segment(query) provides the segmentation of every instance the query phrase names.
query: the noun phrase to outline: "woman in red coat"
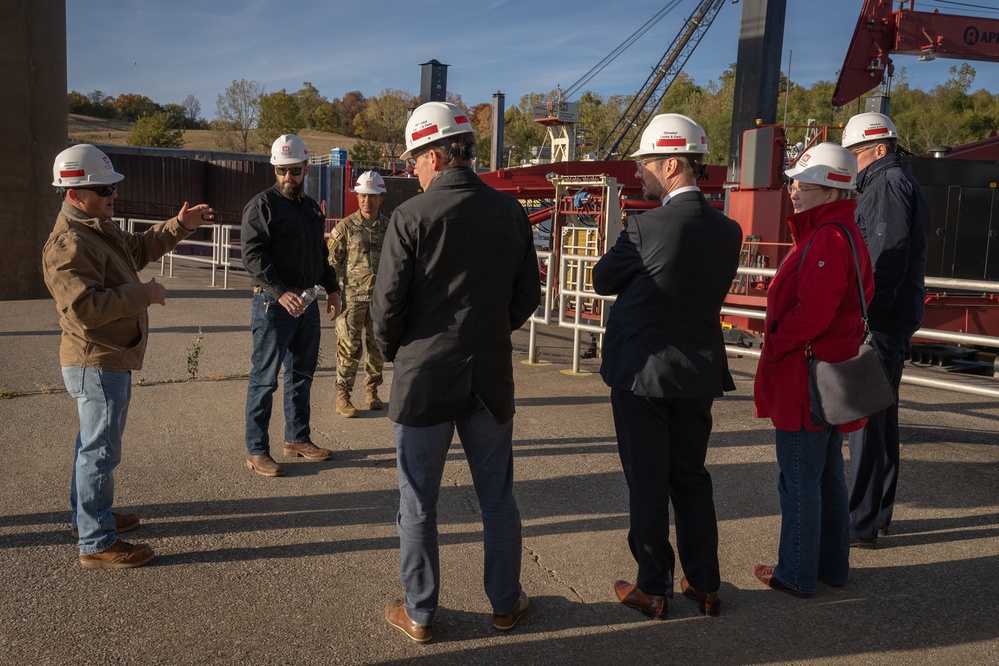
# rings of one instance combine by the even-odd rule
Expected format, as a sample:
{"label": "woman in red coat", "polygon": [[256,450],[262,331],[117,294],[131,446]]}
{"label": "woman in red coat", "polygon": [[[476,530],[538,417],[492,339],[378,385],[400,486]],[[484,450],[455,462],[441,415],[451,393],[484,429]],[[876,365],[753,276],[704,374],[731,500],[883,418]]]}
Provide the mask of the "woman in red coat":
{"label": "woman in red coat", "polygon": [[846,233],[854,239],[867,301],[875,292],[869,253],[854,220],[856,201],[852,198],[857,171],[856,158],[847,150],[835,143],[822,143],[806,151],[795,166],[784,173],[792,179],[789,189],[795,213],[787,218],[795,244],[768,288],[764,344],[754,384],[754,399],[757,418],[770,418],[776,429],[776,451],[780,473],[778,487],[782,519],[777,565],[755,565],[753,574],[767,586],[805,598],[816,591],[818,580],[837,587],[846,583],[849,569],[850,530],[848,497],[842,453],[842,434],[863,427],[865,420],[838,426],[816,425],[811,421],[806,349],[819,359],[830,362],[843,361],[856,355],[864,334],[853,254]]}

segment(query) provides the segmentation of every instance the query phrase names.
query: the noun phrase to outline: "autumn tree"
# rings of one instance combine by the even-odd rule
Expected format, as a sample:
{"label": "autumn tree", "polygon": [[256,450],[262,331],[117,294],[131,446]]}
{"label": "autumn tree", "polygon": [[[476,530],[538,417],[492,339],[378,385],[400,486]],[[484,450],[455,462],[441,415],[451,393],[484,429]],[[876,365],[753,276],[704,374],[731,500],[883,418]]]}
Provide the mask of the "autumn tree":
{"label": "autumn tree", "polygon": [[354,123],[357,136],[366,140],[382,144],[387,155],[395,157],[404,151],[404,134],[408,109],[416,103],[417,97],[406,91],[391,89],[384,89],[379,96],[368,100],[363,110],[355,119]]}
{"label": "autumn tree", "polygon": [[137,119],[134,124],[127,140],[127,145],[136,146],[170,148],[180,148],[184,147],[183,131],[174,126],[171,114],[164,112],[160,112]]}
{"label": "autumn tree", "polygon": [[188,95],[181,104],[184,111],[184,114],[187,120],[192,127],[197,125],[201,115],[201,105],[199,100],[192,95]]}
{"label": "autumn tree", "polygon": [[298,106],[298,121],[299,127],[307,127],[313,129],[317,129],[317,114],[320,108],[329,103],[326,99],[320,95],[319,90],[310,82],[303,82],[303,88],[292,94]]}
{"label": "autumn tree", "polygon": [[283,89],[274,93],[261,95],[260,100],[260,115],[258,125],[261,145],[267,150],[276,137],[285,134],[295,134],[302,128],[299,105],[296,98]]}
{"label": "autumn tree", "polygon": [[260,100],[264,90],[263,85],[256,81],[241,79],[232,81],[231,85],[217,96],[216,117],[212,124],[212,129],[216,131],[216,142],[224,149],[230,149],[246,152],[250,151],[252,133],[257,128],[260,112]]}

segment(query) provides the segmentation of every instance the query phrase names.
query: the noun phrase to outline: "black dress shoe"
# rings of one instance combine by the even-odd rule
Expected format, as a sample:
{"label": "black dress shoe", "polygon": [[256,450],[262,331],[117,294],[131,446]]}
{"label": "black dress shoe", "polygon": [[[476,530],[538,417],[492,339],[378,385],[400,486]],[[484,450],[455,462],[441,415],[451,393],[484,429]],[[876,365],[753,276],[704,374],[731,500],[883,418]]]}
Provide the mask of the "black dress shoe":
{"label": "black dress shoe", "polygon": [[869,537],[851,536],[850,544],[851,548],[870,549],[876,549],[877,537]]}
{"label": "black dress shoe", "polygon": [[706,615],[715,617],[719,616],[721,603],[717,592],[712,592],[708,593],[702,592],[690,586],[686,578],[682,577],[680,583],[681,591],[684,596],[695,601],[697,604],[701,613]]}
{"label": "black dress shoe", "polygon": [[889,533],[889,528],[888,526],[884,526],[879,528],[878,532],[878,536],[880,537],[884,537],[888,535]]}
{"label": "black dress shoe", "polygon": [[614,585],[616,594],[623,605],[634,608],[651,618],[657,620],[666,620],[667,606],[666,595],[650,595],[645,593],[638,588],[637,582],[633,584],[623,580],[617,580]]}

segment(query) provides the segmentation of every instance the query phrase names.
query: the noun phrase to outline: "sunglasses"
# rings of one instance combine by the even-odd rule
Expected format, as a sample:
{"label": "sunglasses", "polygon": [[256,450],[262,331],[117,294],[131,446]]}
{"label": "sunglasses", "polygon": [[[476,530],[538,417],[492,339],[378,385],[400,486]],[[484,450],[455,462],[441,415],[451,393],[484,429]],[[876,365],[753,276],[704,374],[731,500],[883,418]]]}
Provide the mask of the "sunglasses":
{"label": "sunglasses", "polygon": [[298,176],[302,174],[304,166],[288,167],[276,166],[275,171],[277,175],[282,176],[290,173],[293,176]]}
{"label": "sunglasses", "polygon": [[101,197],[109,197],[117,191],[117,184],[112,184],[103,186],[90,188],[76,188],[74,189],[91,191]]}

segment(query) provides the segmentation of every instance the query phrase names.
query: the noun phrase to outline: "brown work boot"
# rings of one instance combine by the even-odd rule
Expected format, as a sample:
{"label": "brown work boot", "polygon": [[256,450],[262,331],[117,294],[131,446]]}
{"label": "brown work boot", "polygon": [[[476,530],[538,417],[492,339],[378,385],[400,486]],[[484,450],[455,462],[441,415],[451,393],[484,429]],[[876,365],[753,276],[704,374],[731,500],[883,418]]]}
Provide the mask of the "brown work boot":
{"label": "brown work boot", "polygon": [[347,418],[351,418],[356,416],[357,412],[356,408],[351,404],[350,395],[346,391],[338,391],[336,402],[336,410],[338,414]]}
{"label": "brown work boot", "polygon": [[392,602],[388,603],[385,608],[385,617],[389,624],[403,632],[412,640],[419,643],[425,643],[431,641],[433,634],[433,627],[429,625],[421,625],[412,620],[409,616],[401,599],[397,599]]}
{"label": "brown work boot", "polygon": [[383,409],[384,405],[383,401],[379,397],[377,393],[377,386],[371,386],[367,388],[366,395],[366,403],[369,409],[374,410],[379,410]]}
{"label": "brown work boot", "polygon": [[[136,513],[121,513],[110,511],[116,522],[116,533],[121,533],[129,531],[139,526],[140,520]],[[79,532],[77,526],[72,526],[71,532],[73,539],[79,539]]]}
{"label": "brown work boot", "polygon": [[325,461],[332,458],[332,451],[316,446],[310,442],[285,442],[283,452],[285,456],[294,457],[302,457],[314,461]]}
{"label": "brown work boot", "polygon": [[246,454],[245,458],[247,467],[259,474],[266,476],[275,477],[284,475],[284,471],[269,454],[252,455]]}
{"label": "brown work boot", "polygon": [[132,544],[118,539],[114,544],[105,550],[94,554],[79,556],[80,563],[84,568],[93,569],[122,569],[139,567],[149,562],[154,556],[153,550],[146,544]]}

